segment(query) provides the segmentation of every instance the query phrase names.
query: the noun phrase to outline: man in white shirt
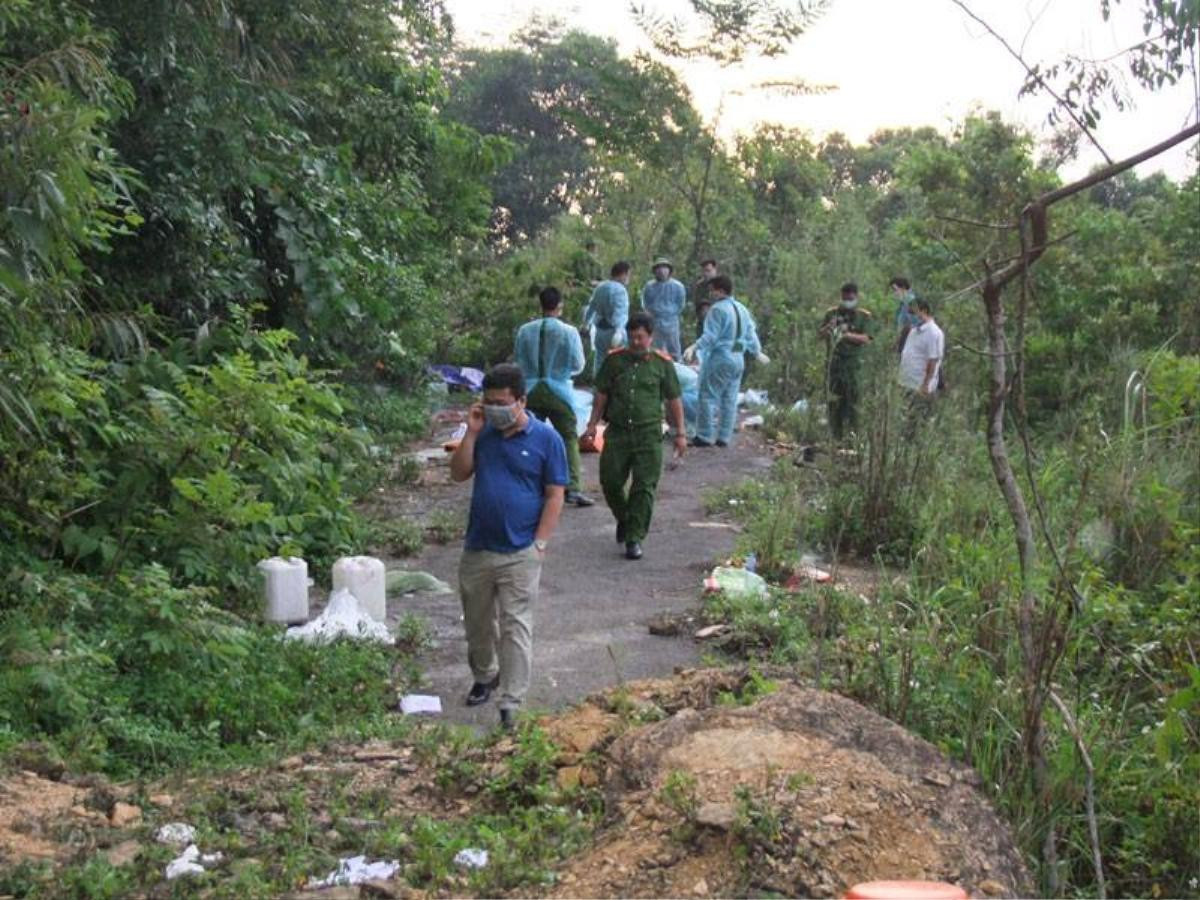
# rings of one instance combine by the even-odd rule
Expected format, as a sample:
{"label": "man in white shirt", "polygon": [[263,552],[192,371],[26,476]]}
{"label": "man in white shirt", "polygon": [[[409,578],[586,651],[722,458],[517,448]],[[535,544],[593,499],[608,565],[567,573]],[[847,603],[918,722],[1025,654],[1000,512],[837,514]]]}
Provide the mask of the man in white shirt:
{"label": "man in white shirt", "polygon": [[913,393],[913,398],[925,400],[932,397],[939,384],[939,371],[944,354],[944,334],[933,318],[930,304],[922,298],[912,300],[912,309],[919,323],[912,328],[904,345],[900,361],[899,380],[901,385]]}

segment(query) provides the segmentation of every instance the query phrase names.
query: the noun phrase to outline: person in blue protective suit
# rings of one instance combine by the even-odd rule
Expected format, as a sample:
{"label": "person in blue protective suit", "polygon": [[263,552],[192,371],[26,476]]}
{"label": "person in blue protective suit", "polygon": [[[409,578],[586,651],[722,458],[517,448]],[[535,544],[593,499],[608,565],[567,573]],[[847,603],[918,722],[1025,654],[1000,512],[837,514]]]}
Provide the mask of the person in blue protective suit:
{"label": "person in blue protective suit", "polygon": [[646,283],[642,289],[640,298],[642,308],[653,315],[655,323],[652,348],[667,352],[675,362],[681,357],[680,327],[680,316],[687,302],[686,289],[682,283],[672,277],[674,268],[668,259],[659,257],[652,265],[654,278]]}
{"label": "person in blue protective suit", "polygon": [[902,353],[909,333],[914,329],[920,326],[921,321],[913,306],[917,297],[908,279],[900,275],[891,279],[888,286],[897,302],[897,309],[895,317],[897,336],[895,347],[897,353]]}
{"label": "person in blue protective suit", "polygon": [[731,441],[737,418],[737,397],[744,369],[746,353],[753,354],[759,363],[766,364],[770,360],[762,351],[754,320],[749,310],[732,296],[733,285],[728,275],[717,275],[708,283],[713,303],[704,319],[704,330],[699,340],[684,351],[684,360],[690,361],[699,355],[701,361],[697,431],[693,447],[727,447]]}
{"label": "person in blue protective suit", "polygon": [[626,326],[629,316],[629,298],[627,289],[630,279],[631,267],[628,262],[620,261],[611,266],[609,279],[600,283],[592,293],[584,313],[584,327],[593,329],[593,345],[594,357],[593,372],[597,373],[610,350],[626,345]]}
{"label": "person in blue protective suit", "polygon": [[548,421],[563,440],[567,454],[569,480],[565,495],[565,503],[581,507],[593,506],[595,501],[581,492],[581,465],[577,433],[577,416],[575,411],[573,377],[584,370],[585,358],[581,339],[577,330],[561,321],[563,306],[561,292],[553,286],[542,289],[539,295],[542,318],[527,323],[518,330],[515,342],[515,359],[525,378],[527,394],[526,408],[544,421]]}

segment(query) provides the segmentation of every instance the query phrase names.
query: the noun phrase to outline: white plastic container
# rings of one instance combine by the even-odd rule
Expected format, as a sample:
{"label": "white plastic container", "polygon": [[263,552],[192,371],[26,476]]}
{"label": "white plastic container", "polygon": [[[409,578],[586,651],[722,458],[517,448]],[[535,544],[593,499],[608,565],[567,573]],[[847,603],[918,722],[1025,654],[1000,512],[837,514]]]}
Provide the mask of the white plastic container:
{"label": "white plastic container", "polygon": [[377,558],[366,556],[354,556],[338,559],[333,568],[333,590],[346,589],[357,599],[363,612],[377,621],[382,622],[386,620],[386,576],[384,563]]}
{"label": "white plastic container", "polygon": [[304,559],[295,557],[286,558],[275,557],[258,562],[257,567],[264,575],[264,617],[266,621],[290,624],[306,622],[309,616],[307,563]]}

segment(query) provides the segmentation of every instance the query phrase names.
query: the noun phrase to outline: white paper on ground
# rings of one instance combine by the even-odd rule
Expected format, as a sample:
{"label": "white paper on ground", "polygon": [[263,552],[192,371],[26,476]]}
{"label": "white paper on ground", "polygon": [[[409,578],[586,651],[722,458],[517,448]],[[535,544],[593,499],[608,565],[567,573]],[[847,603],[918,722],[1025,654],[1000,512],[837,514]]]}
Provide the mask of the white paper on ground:
{"label": "white paper on ground", "polygon": [[156,841],[160,844],[183,847],[194,843],[196,835],[195,828],[187,823],[173,822],[162,825],[156,833]]}
{"label": "white paper on ground", "polygon": [[401,710],[405,715],[418,714],[442,714],[442,708],[440,696],[411,694],[403,696],[400,703]]}
{"label": "white paper on ground", "polygon": [[328,606],[318,617],[305,625],[287,629],[285,639],[300,640],[310,643],[324,643],[343,636],[361,640],[392,644],[394,640],[383,623],[375,620],[363,611],[358,601],[350,591],[343,588],[332,593]]}
{"label": "white paper on ground", "polygon": [[364,855],[341,859],[336,870],[323,879],[310,881],[309,888],[315,888],[350,885],[355,885],[374,880],[390,880],[401,867],[398,861],[381,861],[369,863]]}
{"label": "white paper on ground", "polygon": [[465,868],[480,869],[486,867],[489,859],[487,850],[474,848],[466,848],[458,852],[454,858],[454,863],[459,866]]}
{"label": "white paper on ground", "polygon": [[205,866],[215,865],[221,861],[223,857],[221,853],[201,854],[198,847],[194,844],[189,844],[178,857],[170,862],[165,869],[165,876],[167,880],[173,880],[181,876],[201,874],[205,871]]}

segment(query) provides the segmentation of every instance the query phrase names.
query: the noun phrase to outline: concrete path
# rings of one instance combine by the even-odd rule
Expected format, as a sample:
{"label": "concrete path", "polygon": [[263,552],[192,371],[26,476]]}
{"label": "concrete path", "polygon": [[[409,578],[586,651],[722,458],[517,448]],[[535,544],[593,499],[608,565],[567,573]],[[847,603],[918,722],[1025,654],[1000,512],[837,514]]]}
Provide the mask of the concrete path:
{"label": "concrete path", "polygon": [[[648,634],[647,621],[664,610],[680,612],[696,606],[704,574],[732,551],[737,535],[727,528],[694,527],[689,523],[704,522],[703,495],[713,487],[765,472],[771,464],[756,440],[741,439],[732,449],[691,449],[679,469],[663,472],[653,523],[640,561],[626,561],[614,535],[614,523],[599,489],[596,454],[584,455],[584,487],[598,502],[591,508],[567,507],[548,551],[534,623],[534,666],[526,709],[556,710],[626,680],[671,675],[676,667],[697,665],[701,651],[690,636],[663,638]],[[391,620],[412,612],[428,621],[436,644],[420,661],[429,682],[424,691],[441,696],[446,721],[491,728],[499,717],[494,702],[470,709],[462,703],[472,681],[466,659],[458,594],[451,596],[412,595],[388,601]],[[459,541],[443,546],[429,545],[419,558],[387,563],[431,572],[457,589],[456,571],[463,544]],[[437,487],[436,506],[465,510],[469,502],[470,484]]]}

